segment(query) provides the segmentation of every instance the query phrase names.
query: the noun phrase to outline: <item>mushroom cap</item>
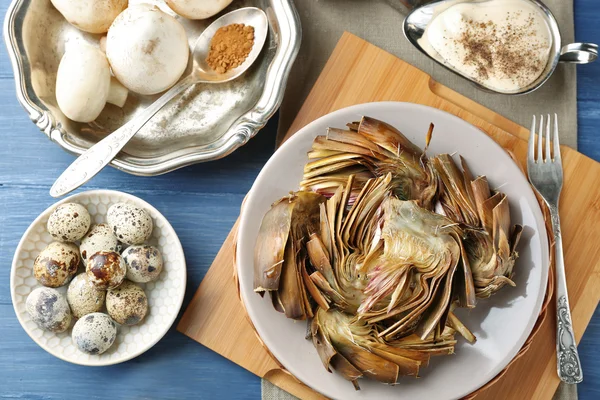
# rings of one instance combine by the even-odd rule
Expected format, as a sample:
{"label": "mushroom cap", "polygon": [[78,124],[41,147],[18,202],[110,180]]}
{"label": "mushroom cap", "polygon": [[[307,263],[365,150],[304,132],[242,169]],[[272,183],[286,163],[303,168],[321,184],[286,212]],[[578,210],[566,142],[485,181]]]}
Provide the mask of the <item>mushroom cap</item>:
{"label": "mushroom cap", "polygon": [[50,0],[56,9],[64,16],[67,21],[79,29],[91,33],[103,33],[107,32],[114,19],[126,8],[129,0]]}
{"label": "mushroom cap", "polygon": [[59,108],[69,119],[79,122],[90,122],[96,119],[105,106],[110,87],[111,77],[109,64],[104,54],[98,49],[86,44],[68,49],[63,56],[58,68],[56,84],[56,96]]}
{"label": "mushroom cap", "polygon": [[155,6],[144,4],[140,4],[128,8],[117,17],[111,26],[107,34],[106,53],[114,74],[119,81],[130,90],[145,95],[156,94],[169,88],[175,84],[187,67],[189,55],[189,47],[185,30],[178,21]]}
{"label": "mushroom cap", "polygon": [[206,19],[218,13],[231,4],[232,0],[167,0],[167,3],[170,8],[178,14],[189,19]]}

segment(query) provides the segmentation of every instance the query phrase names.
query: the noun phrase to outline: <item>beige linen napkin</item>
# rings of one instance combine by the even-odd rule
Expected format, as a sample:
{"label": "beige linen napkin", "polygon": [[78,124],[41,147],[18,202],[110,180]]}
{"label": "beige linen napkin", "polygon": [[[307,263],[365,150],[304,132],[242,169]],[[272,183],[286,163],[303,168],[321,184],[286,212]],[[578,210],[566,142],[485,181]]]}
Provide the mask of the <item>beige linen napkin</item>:
{"label": "beige linen napkin", "polygon": [[[526,127],[530,125],[533,114],[557,112],[559,116],[561,143],[577,148],[577,136],[576,71],[574,65],[559,65],[553,76],[542,88],[530,94],[521,96],[508,96],[488,93],[477,89],[467,81],[440,66],[416,50],[405,38],[402,31],[402,22],[406,12],[404,4],[416,4],[418,0],[296,0],[295,4],[301,19],[303,34],[301,49],[288,80],[285,96],[280,111],[278,137],[278,143],[285,134],[311,89],[343,32],[348,31],[395,55],[429,74],[437,81],[514,121]],[[573,0],[544,0],[553,12],[561,29],[563,45],[574,41]],[[287,400],[296,398],[263,379],[262,386],[262,396],[264,400]],[[577,396],[576,385],[560,385],[553,400],[576,400]]]}

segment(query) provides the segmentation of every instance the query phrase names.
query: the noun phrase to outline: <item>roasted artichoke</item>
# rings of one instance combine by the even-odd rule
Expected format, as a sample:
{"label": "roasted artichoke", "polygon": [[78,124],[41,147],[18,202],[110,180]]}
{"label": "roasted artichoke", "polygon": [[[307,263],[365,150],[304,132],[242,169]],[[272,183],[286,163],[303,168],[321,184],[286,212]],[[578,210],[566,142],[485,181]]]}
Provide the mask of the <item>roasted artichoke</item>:
{"label": "roasted artichoke", "polygon": [[435,172],[425,156],[423,151],[407,139],[400,131],[381,121],[364,116],[360,123],[348,124],[349,131],[329,127],[326,136],[316,136],[308,156],[311,161],[305,165],[303,180],[300,185],[301,190],[311,190],[329,197],[337,190],[338,186],[345,184],[349,175],[355,175],[351,201],[360,191],[365,182],[372,177],[380,177],[390,173],[392,177],[392,190],[397,197],[404,200],[415,200],[419,206],[429,209],[433,208],[437,191],[438,181]]}
{"label": "roasted artichoke", "polygon": [[[451,156],[443,154],[430,158],[392,126],[365,116],[360,123],[348,124],[349,130],[329,129],[327,135],[315,138],[300,190],[276,202],[263,218],[255,250],[255,292],[270,292],[275,308],[290,318],[301,320],[310,319],[310,335],[326,370],[334,369],[358,388],[358,379],[364,376],[389,384],[396,384],[401,375],[417,376],[420,367],[427,365],[430,355],[453,354],[456,332],[472,343],[476,338],[452,311],[457,307],[475,307],[477,297],[488,297],[506,284],[513,285],[512,276],[521,226],[511,228],[508,201],[503,193],[492,193],[484,176],[474,178],[462,159],[462,168],[457,167]],[[426,139],[431,139],[431,128]]]}

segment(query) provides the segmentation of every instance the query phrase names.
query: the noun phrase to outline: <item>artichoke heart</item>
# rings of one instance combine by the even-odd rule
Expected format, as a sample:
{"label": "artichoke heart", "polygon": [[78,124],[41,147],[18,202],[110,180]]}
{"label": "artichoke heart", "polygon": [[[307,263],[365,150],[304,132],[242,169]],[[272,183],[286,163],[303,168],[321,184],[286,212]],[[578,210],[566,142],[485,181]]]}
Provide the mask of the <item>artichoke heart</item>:
{"label": "artichoke heart", "polygon": [[[369,283],[365,289],[367,297],[358,310],[359,315],[368,319],[372,323],[383,321],[390,325],[379,334],[389,339],[413,333],[424,339],[436,329],[443,330],[452,300],[457,297],[456,286],[467,292],[464,296],[475,297],[472,279],[464,279],[470,275],[468,265],[464,265],[463,248],[461,244],[462,231],[456,223],[445,217],[422,208],[412,201],[402,201],[395,198],[388,198],[383,205],[384,220],[382,234],[384,243],[383,252],[374,268],[368,272]],[[460,286],[456,285],[455,280],[462,280]]]}

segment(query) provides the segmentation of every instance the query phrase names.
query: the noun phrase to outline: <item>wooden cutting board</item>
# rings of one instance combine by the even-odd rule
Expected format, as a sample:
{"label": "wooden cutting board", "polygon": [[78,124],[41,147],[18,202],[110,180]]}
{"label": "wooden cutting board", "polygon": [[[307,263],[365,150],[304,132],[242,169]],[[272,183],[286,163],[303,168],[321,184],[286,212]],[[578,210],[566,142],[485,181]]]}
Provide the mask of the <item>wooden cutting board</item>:
{"label": "wooden cutting board", "polygon": [[[432,80],[428,75],[386,52],[349,33],[344,33],[288,133],[286,139],[312,121],[335,110],[355,104],[377,101],[401,101],[418,103],[438,108],[456,115],[482,129],[525,165],[528,130],[518,125]],[[282,369],[262,345],[248,320],[238,296],[238,290],[234,275],[234,247],[236,223],[179,323],[178,330],[257,375],[304,399],[322,398]],[[562,147],[565,181],[561,202],[561,212],[568,283],[575,333],[579,341],[600,299],[600,253],[600,164],[569,148]],[[528,352],[514,363],[505,375],[495,384],[478,395],[480,399],[551,399],[559,382],[556,373],[555,342],[555,309],[553,304],[546,319]],[[540,112],[546,111],[540,104]]]}

